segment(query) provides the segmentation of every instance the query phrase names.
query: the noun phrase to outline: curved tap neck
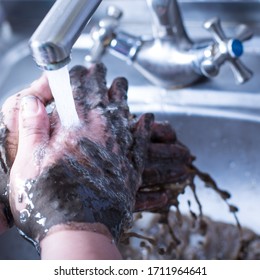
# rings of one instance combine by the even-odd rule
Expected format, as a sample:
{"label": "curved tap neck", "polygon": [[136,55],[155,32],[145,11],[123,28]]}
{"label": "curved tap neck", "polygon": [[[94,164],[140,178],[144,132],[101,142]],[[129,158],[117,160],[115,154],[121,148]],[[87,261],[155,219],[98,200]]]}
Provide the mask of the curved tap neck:
{"label": "curved tap neck", "polygon": [[188,36],[185,29],[180,11],[178,4],[176,0],[147,0],[147,4],[152,14],[154,25],[153,31],[156,38],[161,38],[161,39],[165,38],[169,39],[174,40],[177,45],[187,46],[191,46],[192,42]]}

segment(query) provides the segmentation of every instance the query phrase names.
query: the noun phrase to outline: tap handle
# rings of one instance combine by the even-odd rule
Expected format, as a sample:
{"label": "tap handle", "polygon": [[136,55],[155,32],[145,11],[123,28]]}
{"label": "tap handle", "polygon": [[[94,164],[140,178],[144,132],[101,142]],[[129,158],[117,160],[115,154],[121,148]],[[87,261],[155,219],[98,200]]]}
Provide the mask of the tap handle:
{"label": "tap handle", "polygon": [[221,26],[221,24],[219,18],[213,18],[209,20],[207,20],[204,24],[204,28],[209,31],[210,31],[213,37],[217,43],[221,43],[227,39],[225,35]]}
{"label": "tap handle", "polygon": [[252,71],[247,68],[240,59],[237,59],[232,61],[231,66],[232,69],[236,80],[239,84],[241,84],[249,80],[252,76]]}
{"label": "tap handle", "polygon": [[241,41],[245,41],[251,39],[253,35],[253,31],[246,25],[244,24],[242,24],[238,26],[236,30],[236,39],[240,40]]}
{"label": "tap handle", "polygon": [[114,37],[114,32],[117,27],[118,27],[120,18],[121,18],[123,14],[122,10],[115,6],[110,6],[108,7],[106,17],[100,20],[98,26],[93,28],[90,33],[90,35],[92,42],[92,46],[88,49],[86,50],[87,52],[85,59],[87,63],[94,63],[100,60],[106,49],[109,44],[110,44]]}
{"label": "tap handle", "polygon": [[243,46],[242,42],[251,38],[253,34],[251,30],[245,25],[241,25],[237,30],[237,34],[235,38],[228,38],[225,34],[221,26],[220,20],[218,18],[214,18],[209,20],[204,23],[204,28],[210,32],[213,36],[214,40],[217,43],[212,46],[210,58],[203,60],[201,64],[201,70],[204,75],[208,77],[212,77],[217,75],[222,64],[227,60],[230,64],[235,78],[238,83],[243,83],[250,79],[253,73],[243,64],[239,58],[243,53]]}

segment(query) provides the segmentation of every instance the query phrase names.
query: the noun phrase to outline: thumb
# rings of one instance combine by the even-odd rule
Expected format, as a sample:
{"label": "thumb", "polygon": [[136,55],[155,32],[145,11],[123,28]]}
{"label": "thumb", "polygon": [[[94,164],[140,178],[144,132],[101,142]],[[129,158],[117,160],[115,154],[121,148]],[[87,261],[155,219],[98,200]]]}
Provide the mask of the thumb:
{"label": "thumb", "polygon": [[23,209],[25,203],[20,203],[17,197],[21,196],[24,197],[23,201],[26,201],[27,193],[26,195],[24,182],[29,179],[38,177],[40,170],[40,161],[44,154],[43,150],[49,138],[49,131],[50,127],[48,115],[44,105],[37,97],[30,95],[22,97],[19,110],[19,131],[18,148],[14,163],[11,169],[10,178],[10,202],[11,208],[19,210]]}
{"label": "thumb", "polygon": [[30,95],[22,98],[19,116],[19,134],[18,153],[22,152],[26,154],[31,154],[32,151],[47,142],[49,138],[49,133],[50,127],[49,118],[44,105],[37,97]]}

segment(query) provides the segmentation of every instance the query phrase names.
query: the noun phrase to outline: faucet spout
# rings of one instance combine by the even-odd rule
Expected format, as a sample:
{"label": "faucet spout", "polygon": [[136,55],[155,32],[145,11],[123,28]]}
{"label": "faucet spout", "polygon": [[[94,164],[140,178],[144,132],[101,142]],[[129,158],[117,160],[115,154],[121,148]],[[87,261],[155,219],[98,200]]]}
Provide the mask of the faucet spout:
{"label": "faucet spout", "polygon": [[51,70],[58,69],[69,63],[71,50],[75,42],[99,5],[102,0],[57,0],[49,12],[43,20],[32,36],[29,42],[29,46],[35,61],[36,61],[37,65],[46,70]]}

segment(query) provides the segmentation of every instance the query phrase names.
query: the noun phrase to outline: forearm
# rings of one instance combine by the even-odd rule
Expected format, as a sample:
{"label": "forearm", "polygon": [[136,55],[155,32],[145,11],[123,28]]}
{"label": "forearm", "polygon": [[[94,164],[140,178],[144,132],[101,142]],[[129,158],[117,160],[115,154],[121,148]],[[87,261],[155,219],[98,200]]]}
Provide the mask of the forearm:
{"label": "forearm", "polygon": [[64,228],[57,230],[52,231],[40,242],[41,252],[41,259],[45,260],[49,259],[78,260],[96,260],[121,259],[121,255],[113,239],[104,234],[91,231],[68,229]]}

